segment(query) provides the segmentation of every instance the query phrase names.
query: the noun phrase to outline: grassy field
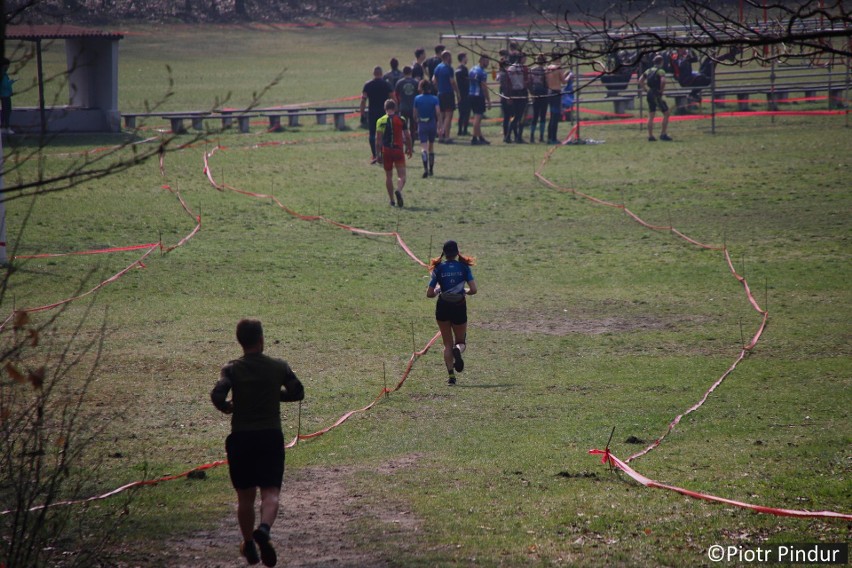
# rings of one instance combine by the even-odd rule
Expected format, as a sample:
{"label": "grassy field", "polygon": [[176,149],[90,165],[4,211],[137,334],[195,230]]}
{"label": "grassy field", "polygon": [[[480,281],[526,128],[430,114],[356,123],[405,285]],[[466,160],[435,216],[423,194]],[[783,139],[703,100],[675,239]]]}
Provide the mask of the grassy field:
{"label": "grassy field", "polygon": [[[450,237],[479,260],[474,270],[481,294],[472,299],[467,366],[456,388],[447,387],[439,348],[419,358],[402,390],[327,435],[301,443],[287,454],[288,473],[319,497],[331,487],[309,482],[325,473],[346,491],[340,518],[327,521],[365,564],[412,566],[479,565],[711,565],[705,552],[711,544],[753,546],[769,543],[849,542],[849,523],[762,515],[642,487],[603,465],[586,451],[603,447],[615,427],[611,450],[623,459],[652,442],[729,367],[761,322],[718,251],[702,250],[666,233],[648,231],[617,210],[545,187],[533,176],[549,149],[542,145],[438,146],[434,178],[422,180],[415,155],[403,210],[388,208],[380,169],[369,166],[365,131],[346,132],[309,124],[283,133],[221,134],[166,156],[164,177],[155,163],[30,204],[15,200],[6,208],[10,241],[27,219],[18,254],[74,251],[158,241],[173,245],[192,230],[194,222],[164,185],[177,189],[202,221],[202,230],[182,248],[152,258],[97,294],[95,306],[107,319],[106,348],[89,403],[94,417],[113,417],[91,460],[101,463],[93,494],[138,479],[176,473],[222,458],[229,421],[209,404],[208,394],[223,363],[239,355],[232,329],[240,317],[257,316],[265,322],[268,353],[287,359],[307,387],[299,421],[303,435],[327,426],[398,381],[413,350],[420,350],[437,330],[425,291],[428,275],[388,237],[357,236],[326,223],[299,220],[268,201],[212,188],[202,171],[204,152],[222,144],[209,161],[214,179],[248,192],[271,193],[291,209],[373,231],[396,231],[423,261]],[[657,481],[760,505],[850,513],[850,239],[852,131],[843,115],[721,118],[715,136],[704,121],[673,122],[674,143],[648,145],[639,124],[585,125],[583,135],[605,143],[557,148],[541,172],[560,186],[625,205],[652,224],[669,225],[702,242],[728,246],[734,263],[771,317],[760,344],[699,411],[686,417],[657,449],[632,464],[639,472]],[[440,29],[249,29],[130,28],[121,46],[121,110],[140,110],[167,90],[169,65],[175,84],[166,105],[173,110],[210,107],[216,97],[244,104],[284,69],[284,80],[269,92],[270,105],[357,96],[373,65],[436,42]],[[238,565],[232,491],[224,467],[203,480],[181,480],[138,491],[120,528],[112,562],[126,566]],[[2,309],[38,306],[71,296],[89,272],[86,288],[127,266],[139,253],[26,261],[12,280]],[[292,505],[302,497],[285,489],[278,535],[289,565],[322,565],[320,545],[309,555],[295,535],[317,511]],[[45,169],[58,172],[80,158],[79,151],[120,142],[119,137],[63,137],[46,150]],[[230,541],[203,546],[194,562],[176,563],[173,550],[224,523]],[[296,435],[297,408],[287,407],[286,438]],[[68,329],[89,303],[81,300],[68,309]],[[499,126],[490,120],[485,137],[499,141]],[[20,175],[35,177],[35,163],[28,163]]]}

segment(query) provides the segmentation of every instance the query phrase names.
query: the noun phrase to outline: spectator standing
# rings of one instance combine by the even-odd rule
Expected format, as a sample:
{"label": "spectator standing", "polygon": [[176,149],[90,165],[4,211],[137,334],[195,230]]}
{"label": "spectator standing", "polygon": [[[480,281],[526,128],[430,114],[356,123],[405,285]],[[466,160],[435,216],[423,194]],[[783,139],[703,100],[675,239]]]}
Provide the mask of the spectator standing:
{"label": "spectator standing", "polygon": [[536,126],[539,125],[539,142],[543,142],[546,118],[549,100],[549,93],[546,80],[546,68],[545,70],[546,57],[542,54],[538,54],[535,65],[531,67],[529,72],[530,82],[530,93],[532,97],[533,113],[531,125],[530,142],[535,143]]}
{"label": "spectator standing", "polygon": [[667,130],[670,112],[669,108],[664,98],[664,94],[666,86],[666,73],[663,68],[664,58],[660,55],[656,55],[653,60],[653,66],[645,71],[640,77],[638,85],[640,90],[647,90],[647,99],[649,110],[649,116],[647,124],[648,138],[650,142],[657,141],[653,133],[655,116],[658,108],[663,114],[660,139],[664,141],[669,141],[673,140],[667,135]]}
{"label": "spectator standing", "polygon": [[468,129],[470,120],[471,110],[469,98],[469,70],[467,66],[467,62],[468,58],[466,53],[462,52],[457,56],[458,64],[455,71],[455,77],[459,95],[458,106],[459,113],[458,124],[458,136],[465,136],[469,135]]}
{"label": "spectator standing", "polygon": [[[280,402],[302,401],[304,397],[304,387],[286,362],[263,354],[264,344],[262,324],[259,320],[244,319],[237,323],[236,336],[243,351],[243,357],[231,361],[221,369],[220,377],[209,395],[214,406],[223,413],[231,415],[231,432],[225,443],[231,482],[237,494],[238,505],[237,512],[238,523],[243,539],[239,550],[250,564],[257,564],[261,559],[268,568],[276,564],[277,556],[271,541],[270,532],[279,510],[279,499],[284,471],[285,453],[280,411]],[[255,501],[260,488],[260,523],[255,530]]]}
{"label": "spectator standing", "polygon": [[10,65],[10,60],[5,57],[2,61],[2,79],[0,79],[0,133],[5,134],[15,134],[10,125],[12,107],[13,85],[16,80],[11,79],[8,74],[8,69]]}
{"label": "spectator standing", "polygon": [[486,109],[491,107],[490,97],[487,81],[488,77],[486,69],[487,69],[490,61],[489,57],[484,55],[479,57],[479,63],[473,67],[469,73],[469,101],[473,118],[473,135],[471,141],[471,145],[486,145],[491,144],[482,135],[481,126],[481,122]]}
{"label": "spectator standing", "polygon": [[569,121],[571,120],[573,106],[575,101],[574,88],[574,74],[569,69],[564,76],[564,85],[562,90],[561,99],[562,112],[564,120]]}
{"label": "spectator standing", "polygon": [[515,143],[525,143],[523,136],[523,132],[526,115],[526,111],[529,101],[528,97],[529,77],[529,69],[524,63],[524,55],[521,53],[514,55],[507,70],[507,74],[509,83],[512,112],[511,124],[509,129],[510,133],[510,140],[513,135]]}
{"label": "spectator standing", "polygon": [[554,59],[546,68],[545,79],[548,92],[548,102],[550,115],[548,126],[548,144],[554,144],[558,143],[558,126],[562,116],[562,88],[570,74],[570,70],[564,71],[559,63],[558,59]]}
{"label": "spectator standing", "polygon": [[507,69],[508,69],[508,62],[505,57],[501,57],[495,79],[498,85],[501,105],[502,119],[502,130],[504,143],[511,143],[509,127],[512,119],[514,109],[512,104],[511,91]]}
{"label": "spectator standing", "polygon": [[459,90],[455,78],[455,74],[452,64],[452,57],[450,52],[446,50],[442,52],[442,62],[436,66],[433,76],[433,82],[435,86],[440,105],[441,115],[440,119],[442,134],[439,138],[439,143],[453,143],[451,136],[453,115],[455,108],[455,101],[459,98]]}
{"label": "spectator standing", "polygon": [[[406,181],[406,167],[405,156],[412,157],[412,143],[408,126],[406,120],[396,113],[396,104],[391,98],[384,103],[386,114],[377,121],[377,135],[381,141],[379,153],[386,175],[386,188],[390,201],[391,206],[397,205],[401,208],[405,205],[402,192]],[[397,180],[394,187],[393,174],[394,167],[397,172]]]}
{"label": "spectator standing", "polygon": [[376,122],[385,114],[384,107],[384,103],[391,95],[392,91],[387,83],[383,78],[383,72],[381,66],[376,66],[373,71],[373,79],[365,83],[362,92],[359,113],[363,115],[367,107],[367,123],[369,131],[369,142],[372,156],[370,164],[374,164],[378,162],[376,143]]}

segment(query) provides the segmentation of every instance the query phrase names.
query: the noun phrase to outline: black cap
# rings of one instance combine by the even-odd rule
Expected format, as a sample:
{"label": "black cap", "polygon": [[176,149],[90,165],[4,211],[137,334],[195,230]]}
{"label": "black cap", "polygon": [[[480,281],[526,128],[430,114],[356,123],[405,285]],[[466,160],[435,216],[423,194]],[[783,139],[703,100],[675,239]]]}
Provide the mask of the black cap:
{"label": "black cap", "polygon": [[453,240],[449,240],[444,243],[443,248],[443,252],[444,256],[448,257],[457,256],[459,252],[459,250],[457,242]]}

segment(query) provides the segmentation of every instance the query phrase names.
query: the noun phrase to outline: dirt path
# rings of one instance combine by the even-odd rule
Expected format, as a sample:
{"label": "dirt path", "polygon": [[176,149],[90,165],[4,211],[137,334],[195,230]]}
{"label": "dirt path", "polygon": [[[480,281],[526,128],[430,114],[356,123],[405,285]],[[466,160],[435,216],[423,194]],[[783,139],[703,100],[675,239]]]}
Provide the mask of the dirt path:
{"label": "dirt path", "polygon": [[[374,551],[356,548],[351,523],[370,517],[386,524],[397,534],[416,531],[417,522],[408,514],[392,510],[378,510],[360,505],[357,494],[352,493],[350,480],[358,469],[341,467],[325,468],[316,467],[294,470],[288,469],[285,475],[286,488],[282,496],[282,510],[273,531],[280,567],[308,567],[333,566],[337,568],[382,567],[390,565],[387,558],[383,558]],[[170,541],[164,545],[174,561],[168,564],[177,568],[229,568],[247,565],[238,552],[237,548],[240,538],[236,523],[236,510],[234,506],[234,511],[211,529],[197,533],[179,541]],[[377,475],[390,475],[399,468],[411,466],[418,457],[409,457],[381,466],[376,471]]]}

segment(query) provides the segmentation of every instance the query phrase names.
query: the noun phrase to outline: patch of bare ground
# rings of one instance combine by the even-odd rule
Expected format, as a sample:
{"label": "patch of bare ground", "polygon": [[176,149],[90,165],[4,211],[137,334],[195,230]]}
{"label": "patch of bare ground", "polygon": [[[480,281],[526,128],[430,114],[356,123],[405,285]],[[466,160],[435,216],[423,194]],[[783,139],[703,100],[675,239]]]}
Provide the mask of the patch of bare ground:
{"label": "patch of bare ground", "polygon": [[[411,513],[389,504],[386,508],[363,504],[354,488],[353,477],[364,468],[348,467],[314,467],[286,470],[285,485],[282,492],[279,518],[273,528],[273,541],[278,551],[279,567],[329,567],[345,568],[390,566],[390,560],[374,549],[358,547],[354,526],[361,521],[377,522],[388,529],[382,531],[382,538],[392,535],[401,539],[417,530],[419,522]],[[232,512],[209,529],[163,543],[164,552],[173,559],[164,565],[179,568],[228,568],[247,565],[238,550],[240,540],[234,504]],[[414,453],[383,464],[374,470],[377,475],[392,475],[399,470],[415,466],[420,456]]]}
{"label": "patch of bare ground", "polygon": [[525,310],[512,310],[505,313],[503,318],[499,320],[481,321],[477,326],[496,331],[513,331],[519,333],[535,333],[560,336],[572,333],[595,335],[607,333],[675,329],[678,320],[668,317],[641,315],[604,315],[597,317],[590,317],[556,309],[558,310],[532,312]]}

